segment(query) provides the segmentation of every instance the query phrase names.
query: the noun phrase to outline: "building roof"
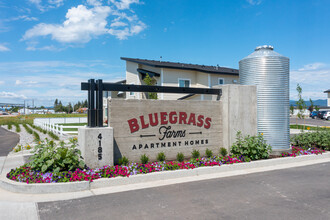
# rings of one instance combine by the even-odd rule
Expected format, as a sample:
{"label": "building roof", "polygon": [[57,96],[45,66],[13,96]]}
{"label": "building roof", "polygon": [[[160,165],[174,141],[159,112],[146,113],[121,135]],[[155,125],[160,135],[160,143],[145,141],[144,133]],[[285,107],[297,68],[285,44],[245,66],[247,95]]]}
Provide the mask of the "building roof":
{"label": "building roof", "polygon": [[330,89],[329,89],[325,91],[323,92],[325,93],[330,93]]}
{"label": "building roof", "polygon": [[237,69],[228,68],[224,67],[216,66],[210,66],[194,64],[179,63],[173,62],[162,61],[150,60],[133,58],[121,57],[122,60],[128,61],[144,65],[161,68],[181,69],[186,70],[191,70],[203,72],[208,73],[218,74],[235,75],[239,76],[239,70]]}

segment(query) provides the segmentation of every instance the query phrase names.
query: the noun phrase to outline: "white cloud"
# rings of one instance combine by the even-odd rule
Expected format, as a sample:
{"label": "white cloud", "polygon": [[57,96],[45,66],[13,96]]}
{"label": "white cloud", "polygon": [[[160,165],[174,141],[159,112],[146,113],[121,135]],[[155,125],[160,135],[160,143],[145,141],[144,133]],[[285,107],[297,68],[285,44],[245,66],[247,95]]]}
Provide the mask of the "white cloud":
{"label": "white cloud", "polygon": [[35,26],[31,29],[27,31],[23,37],[23,41],[24,40],[30,39],[35,37],[51,35],[52,39],[64,43],[85,43],[89,42],[92,38],[106,33],[108,31],[105,27],[107,23],[106,19],[109,14],[111,10],[108,6],[95,7],[91,9],[87,9],[85,5],[80,5],[69,9],[66,15],[66,19],[61,25],[53,24],[49,24],[41,23]]}
{"label": "white cloud", "polygon": [[42,0],[28,0],[28,1],[36,6],[39,10],[43,12],[53,8],[57,8],[63,5],[64,1],[65,0],[50,0],[42,2]]}
{"label": "white cloud", "polygon": [[22,85],[24,87],[37,87],[38,85],[37,86],[38,82],[36,81],[26,81],[16,80],[15,83],[15,85],[21,86]]}
{"label": "white cloud", "polygon": [[113,24],[112,22],[110,26],[113,27],[121,27],[129,25],[128,24],[121,21],[114,21]]}
{"label": "white cloud", "polygon": [[322,68],[326,66],[326,64],[318,62],[310,64],[304,65],[304,67],[297,70],[299,71],[314,70],[316,70]]}
{"label": "white cloud", "polygon": [[5,82],[4,81],[0,81],[0,85],[3,85]]}
{"label": "white cloud", "polygon": [[247,0],[247,2],[251,5],[260,5],[262,2],[262,0]]}
{"label": "white cloud", "polygon": [[26,15],[20,15],[22,16],[13,17],[3,20],[7,22],[20,20],[27,21],[38,21],[38,18],[34,17],[30,17]]}
{"label": "white cloud", "polygon": [[94,6],[100,6],[103,4],[98,0],[87,0],[87,4]]}
{"label": "white cloud", "polygon": [[[125,74],[121,70],[123,66],[114,66],[102,60],[80,60],[76,62],[60,61],[52,61],[0,62],[0,71],[5,77],[1,80],[5,81],[3,83],[0,81],[0,91],[10,92],[28,97],[28,100],[34,99],[36,103],[48,106],[53,104],[56,97],[64,102],[75,102],[85,100],[87,97],[87,92],[80,89],[81,82],[87,82],[88,79],[102,79],[106,82],[117,81],[124,78]],[[18,98],[7,98],[6,102],[19,102]]]}
{"label": "white cloud", "polygon": [[[51,39],[61,43],[78,44],[84,44],[97,37],[103,35],[108,34],[112,35],[121,40],[127,39],[130,36],[136,35],[143,31],[148,26],[138,19],[132,10],[129,15],[121,10],[128,9],[131,4],[140,2],[136,0],[111,1],[118,9],[113,9],[109,6],[102,6],[101,2],[96,0],[87,0],[88,4],[94,6],[90,9],[84,5],[79,5],[68,10],[65,21],[61,24],[51,24],[41,23],[26,31],[21,40],[29,40],[44,36],[51,36]],[[26,49],[31,51],[38,50],[49,50],[56,51],[56,47],[52,46],[38,48],[34,45],[29,47]],[[108,23],[107,18],[113,16],[117,17]]]}
{"label": "white cloud", "polygon": [[63,5],[64,0],[48,0],[48,3],[52,5],[56,5],[54,6],[59,7]]}
{"label": "white cloud", "polygon": [[53,45],[46,46],[40,47],[35,47],[35,45],[30,45],[32,46],[29,46],[25,49],[28,51],[53,51],[58,52],[63,50],[66,48],[58,48]]}
{"label": "white cloud", "polygon": [[294,70],[290,72],[290,98],[296,100],[297,98],[297,93],[296,89],[298,82],[303,90],[302,94],[304,99],[308,100],[309,98],[316,99],[325,99],[326,95],[323,92],[328,89],[330,89],[330,66],[323,63],[317,62],[315,63],[308,64],[301,68],[297,69],[299,70]]}
{"label": "white cloud", "polygon": [[138,0],[118,0],[120,1],[114,0],[110,0],[110,2],[114,4],[119,10],[122,10],[129,9],[131,4],[138,4],[141,2]]}
{"label": "white cloud", "polygon": [[0,52],[4,52],[9,51],[11,50],[9,48],[5,46],[0,44]]}
{"label": "white cloud", "polygon": [[26,99],[27,97],[25,95],[13,93],[14,92],[8,92],[2,91],[4,92],[0,92],[0,98],[11,98],[22,99]]}

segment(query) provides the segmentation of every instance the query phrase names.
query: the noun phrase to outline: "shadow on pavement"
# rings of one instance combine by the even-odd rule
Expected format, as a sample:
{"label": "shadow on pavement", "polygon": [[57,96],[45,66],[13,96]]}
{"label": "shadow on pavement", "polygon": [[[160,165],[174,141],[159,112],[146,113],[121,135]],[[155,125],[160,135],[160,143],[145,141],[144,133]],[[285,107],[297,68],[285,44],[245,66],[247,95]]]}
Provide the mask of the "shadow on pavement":
{"label": "shadow on pavement", "polygon": [[9,152],[14,148],[19,141],[19,135],[15,133],[8,131],[5,129],[1,127],[0,128],[0,156],[7,156]]}

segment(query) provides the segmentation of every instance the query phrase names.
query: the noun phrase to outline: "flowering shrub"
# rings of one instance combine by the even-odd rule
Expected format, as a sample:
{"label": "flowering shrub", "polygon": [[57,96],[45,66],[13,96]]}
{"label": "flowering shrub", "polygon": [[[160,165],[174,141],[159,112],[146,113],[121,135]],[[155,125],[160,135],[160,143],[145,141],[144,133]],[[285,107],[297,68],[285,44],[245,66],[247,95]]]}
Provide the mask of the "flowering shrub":
{"label": "flowering shrub", "polygon": [[12,151],[16,152],[20,152],[22,149],[22,145],[18,145],[12,149],[14,150]]}
{"label": "flowering shrub", "polygon": [[16,181],[20,182],[33,183],[49,183],[64,182],[87,181],[92,181],[96,179],[103,178],[111,178],[119,176],[125,177],[129,177],[130,175],[145,174],[155,172],[171,170],[188,169],[193,169],[198,167],[211,166],[220,166],[224,164],[229,164],[245,162],[245,158],[242,156],[237,158],[227,156],[229,157],[222,157],[202,158],[192,159],[188,161],[180,162],[175,161],[165,162],[153,162],[145,164],[139,163],[131,163],[126,166],[125,165],[119,166],[120,165],[112,166],[105,166],[102,168],[83,170],[79,168],[73,171],[53,172],[44,172],[36,171],[26,165],[19,168],[13,169],[7,174],[7,178]]}
{"label": "flowering shrub", "polygon": [[56,172],[54,173],[65,171],[73,171],[78,168],[83,169],[85,165],[84,161],[82,159],[80,151],[76,148],[77,140],[78,139],[74,138],[70,140],[70,146],[65,146],[65,142],[60,142],[60,146],[56,146],[55,142],[47,140],[46,138],[46,142],[41,141],[35,148],[34,155],[30,157],[31,161],[25,166],[32,168],[31,169],[36,171],[40,171],[44,173],[49,172]]}
{"label": "flowering shrub", "polygon": [[304,146],[312,147],[316,147],[320,148],[324,150],[330,150],[330,130],[320,130],[322,131],[312,132],[306,132],[298,134],[292,137],[291,140],[292,144],[295,146],[303,147]]}
{"label": "flowering shrub", "polygon": [[252,160],[264,159],[268,158],[272,150],[271,146],[267,144],[265,140],[263,139],[263,135],[262,133],[257,135],[258,136],[245,136],[244,138],[242,134],[239,130],[236,135],[236,142],[231,146],[230,150],[232,154],[237,155],[242,155],[251,159]]}

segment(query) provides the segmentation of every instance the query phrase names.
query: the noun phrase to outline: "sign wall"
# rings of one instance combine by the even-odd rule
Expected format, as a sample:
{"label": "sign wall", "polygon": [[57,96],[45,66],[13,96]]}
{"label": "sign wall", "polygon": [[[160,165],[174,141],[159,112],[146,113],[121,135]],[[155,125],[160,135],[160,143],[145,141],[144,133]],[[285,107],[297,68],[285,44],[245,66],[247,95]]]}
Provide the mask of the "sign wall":
{"label": "sign wall", "polygon": [[125,156],[131,161],[139,162],[141,154],[146,154],[152,160],[156,160],[158,152],[164,152],[167,159],[171,160],[176,159],[177,152],[181,152],[187,157],[191,157],[191,152],[195,149],[200,151],[201,155],[205,155],[205,149],[211,149],[216,155],[222,145],[222,121],[221,102],[217,101],[204,101],[164,100],[134,100],[108,99],[109,125],[114,129],[114,160],[117,161],[120,157]]}

